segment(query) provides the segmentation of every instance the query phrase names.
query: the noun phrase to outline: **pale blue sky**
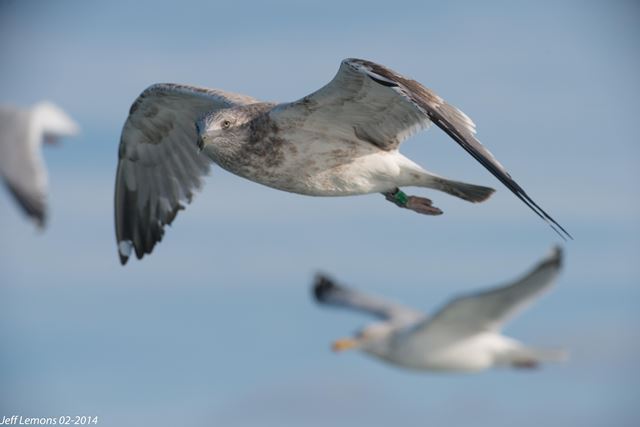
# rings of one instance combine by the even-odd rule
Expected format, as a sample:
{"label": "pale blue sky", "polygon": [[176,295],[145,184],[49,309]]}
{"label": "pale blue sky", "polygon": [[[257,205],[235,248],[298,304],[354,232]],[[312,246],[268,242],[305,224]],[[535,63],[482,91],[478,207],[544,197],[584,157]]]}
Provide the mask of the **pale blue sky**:
{"label": "pale blue sky", "polygon": [[[100,415],[102,426],[168,425],[283,426],[384,426],[391,425],[566,426],[639,425],[637,397],[640,326],[640,203],[638,196],[640,153],[636,128],[640,110],[640,7],[633,1],[501,2],[324,2],[309,6],[290,1],[267,4],[246,2],[2,2],[0,8],[0,102],[26,105],[47,98],[64,107],[84,128],[81,135],[45,152],[51,180],[50,226],[42,234],[20,215],[6,191],[0,191],[0,416]],[[202,192],[175,222],[151,257],[119,266],[113,233],[112,200],[119,134],[132,100],[149,84],[164,81],[190,83],[246,93],[265,100],[285,101],[299,98],[331,80],[342,58],[356,56],[378,61],[420,81],[466,112],[477,124],[479,137],[531,195],[576,237],[566,245],[567,263],[556,289],[507,327],[508,334],[532,344],[567,347],[573,356],[568,363],[530,372],[491,372],[475,376],[420,375],[385,366],[359,354],[333,355],[328,343],[362,325],[368,318],[316,307],[308,294],[312,275],[319,268],[348,283],[432,311],[452,295],[503,282],[524,272],[559,238],[452,141],[437,129],[415,136],[402,151],[435,172],[499,189],[486,204],[472,205],[439,193],[428,193],[446,215],[430,219],[395,208],[378,195],[338,199],[318,199],[282,193],[235,177],[216,167]]]}

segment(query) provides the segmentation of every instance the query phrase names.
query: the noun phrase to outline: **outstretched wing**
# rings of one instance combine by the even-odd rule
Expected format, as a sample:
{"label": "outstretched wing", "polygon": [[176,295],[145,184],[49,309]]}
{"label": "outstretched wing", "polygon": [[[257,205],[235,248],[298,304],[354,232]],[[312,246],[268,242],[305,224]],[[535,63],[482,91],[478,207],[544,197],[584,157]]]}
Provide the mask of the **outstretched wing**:
{"label": "outstretched wing", "polygon": [[343,61],[337,74],[332,81],[319,90],[297,101],[280,105],[271,112],[272,119],[326,134],[331,137],[345,139],[357,139],[366,141],[384,150],[395,150],[400,143],[419,130],[427,127],[432,123],[436,124],[488,170],[562,237],[572,237],[562,227],[531,199],[523,189],[514,181],[506,170],[484,146],[475,138],[475,125],[464,113],[447,103],[435,93],[418,82],[404,77],[386,67],[369,61],[351,58]]}
{"label": "outstretched wing", "polygon": [[483,331],[498,331],[508,319],[527,306],[543,292],[551,287],[561,268],[562,262],[562,251],[559,247],[555,247],[550,255],[539,263],[533,270],[520,279],[506,286],[456,298],[445,306],[430,319],[416,327],[416,333],[439,330],[450,334],[464,335],[477,333]]}
{"label": "outstretched wing", "polygon": [[313,293],[315,297],[316,301],[323,304],[360,311],[374,316],[383,320],[394,322],[406,322],[415,321],[424,318],[425,314],[416,310],[400,305],[390,301],[356,291],[341,285],[337,285],[333,280],[323,275],[319,274],[316,278],[313,288]]}
{"label": "outstretched wing", "polygon": [[146,89],[132,105],[121,135],[115,190],[115,220],[116,236],[121,263],[126,264],[132,249],[139,259],[152,251],[156,243],[162,239],[165,226],[171,223],[179,210],[184,208],[183,202],[191,202],[194,191],[200,188],[203,176],[208,173],[210,165],[208,157],[199,153],[196,146],[197,137],[195,122],[207,112],[257,102],[252,98],[210,89],[174,84],[155,84]]}
{"label": "outstretched wing", "polygon": [[43,226],[46,217],[47,175],[41,151],[41,130],[34,127],[32,116],[29,111],[10,107],[0,107],[0,174],[13,195],[26,214],[35,219],[39,226]]}

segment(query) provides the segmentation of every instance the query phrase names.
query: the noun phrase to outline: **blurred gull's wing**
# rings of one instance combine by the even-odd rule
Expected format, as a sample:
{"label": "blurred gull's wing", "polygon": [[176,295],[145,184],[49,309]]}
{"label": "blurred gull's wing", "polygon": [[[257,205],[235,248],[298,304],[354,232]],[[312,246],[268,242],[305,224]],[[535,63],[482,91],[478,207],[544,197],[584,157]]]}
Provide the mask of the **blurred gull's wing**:
{"label": "blurred gull's wing", "polygon": [[425,314],[416,310],[406,307],[384,299],[362,293],[351,289],[344,286],[335,284],[333,280],[323,275],[317,275],[313,289],[313,293],[316,300],[320,303],[332,306],[346,308],[363,312],[372,315],[381,319],[393,322],[404,322],[415,321],[424,318]]}
{"label": "blurred gull's wing", "polygon": [[194,191],[200,188],[203,176],[209,172],[211,160],[205,155],[198,152],[197,143],[196,121],[206,113],[225,108],[256,102],[253,98],[211,89],[175,84],[156,84],[146,89],[134,102],[122,131],[115,189],[115,224],[119,255],[122,264],[126,263],[133,248],[139,259],[152,251],[156,243],[162,239],[165,226],[171,223],[179,210],[184,209],[183,202],[190,202]]}
{"label": "blurred gull's wing", "polygon": [[474,334],[484,331],[497,331],[513,316],[528,305],[543,292],[551,287],[559,272],[562,264],[562,251],[559,247],[555,247],[550,255],[539,263],[533,270],[520,279],[506,286],[456,298],[445,306],[431,318],[420,325],[416,326],[415,333],[437,333],[455,336],[461,336]]}
{"label": "blurred gull's wing", "polygon": [[46,216],[47,174],[41,151],[41,133],[36,124],[30,111],[7,107],[0,107],[0,173],[12,194],[27,214],[36,220],[39,226],[43,226]]}
{"label": "blurred gull's wing", "polygon": [[76,135],[79,131],[79,127],[77,123],[59,107],[48,101],[41,101],[32,108],[33,116],[33,120],[35,121],[41,135],[55,139],[65,136],[71,136]]}

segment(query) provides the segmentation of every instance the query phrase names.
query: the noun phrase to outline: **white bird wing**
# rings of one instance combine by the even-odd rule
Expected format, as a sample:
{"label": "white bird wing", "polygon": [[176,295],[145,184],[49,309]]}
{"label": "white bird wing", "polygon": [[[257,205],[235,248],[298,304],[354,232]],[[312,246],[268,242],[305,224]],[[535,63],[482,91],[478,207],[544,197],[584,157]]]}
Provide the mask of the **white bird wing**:
{"label": "white bird wing", "polygon": [[332,306],[346,308],[362,312],[393,323],[406,323],[420,320],[425,317],[425,313],[413,309],[385,299],[363,293],[335,283],[333,280],[323,275],[318,275],[313,286],[313,293],[316,300],[320,303]]}
{"label": "white bird wing", "polygon": [[79,126],[66,112],[56,105],[49,101],[41,101],[32,108],[32,112],[42,134],[47,137],[56,139],[60,137],[76,135],[80,130]]}
{"label": "white bird wing", "polygon": [[9,189],[17,201],[27,214],[36,220],[40,226],[44,225],[46,214],[47,174],[41,151],[41,134],[34,124],[30,111],[3,106],[0,110],[0,173]]}
{"label": "white bird wing", "polygon": [[415,80],[409,79],[381,65],[365,60],[351,58],[343,60],[338,72],[332,81],[317,91],[295,102],[279,105],[270,114],[271,118],[285,127],[296,126],[324,134],[331,138],[352,140],[357,139],[366,141],[384,150],[393,150],[414,133],[434,123],[445,132],[480,163],[561,236],[571,237],[562,227],[530,198],[524,190],[514,181],[506,170],[484,146],[475,138],[475,125],[469,117]]}
{"label": "white bird wing", "polygon": [[207,156],[198,152],[195,122],[206,113],[220,109],[258,102],[253,98],[211,89],[175,84],[155,84],[146,89],[133,103],[121,135],[115,190],[115,220],[116,236],[121,263],[126,264],[132,248],[139,259],[152,251],[156,243],[162,239],[165,226],[171,223],[179,210],[184,209],[183,202],[191,202],[194,191],[200,188],[203,178],[209,171],[211,161]]}
{"label": "white bird wing", "polygon": [[505,323],[517,313],[533,302],[535,298],[551,287],[559,272],[562,264],[562,251],[559,247],[555,247],[550,255],[539,263],[534,269],[520,279],[505,286],[456,298],[447,304],[431,318],[417,325],[414,330],[414,334],[441,334],[449,336],[464,336],[478,333],[484,331],[499,331]]}

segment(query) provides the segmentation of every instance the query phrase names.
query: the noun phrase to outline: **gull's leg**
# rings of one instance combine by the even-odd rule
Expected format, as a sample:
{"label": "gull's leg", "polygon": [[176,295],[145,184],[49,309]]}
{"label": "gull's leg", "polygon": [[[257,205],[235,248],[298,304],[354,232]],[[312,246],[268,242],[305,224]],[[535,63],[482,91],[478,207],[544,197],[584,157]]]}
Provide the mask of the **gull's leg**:
{"label": "gull's leg", "polygon": [[396,187],[393,191],[382,193],[387,200],[402,208],[406,208],[425,215],[440,215],[443,213],[439,208],[432,206],[432,202],[430,199],[414,196],[409,196]]}

